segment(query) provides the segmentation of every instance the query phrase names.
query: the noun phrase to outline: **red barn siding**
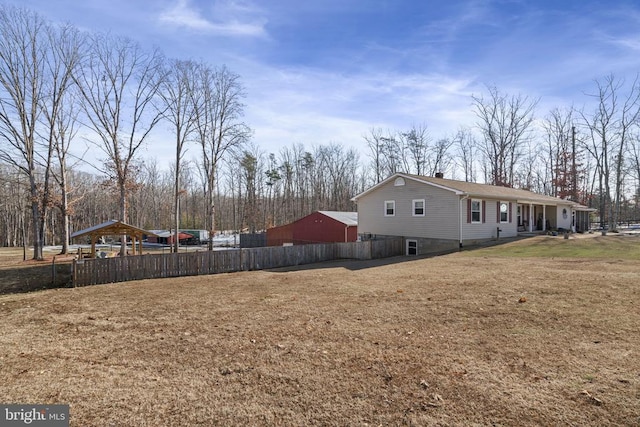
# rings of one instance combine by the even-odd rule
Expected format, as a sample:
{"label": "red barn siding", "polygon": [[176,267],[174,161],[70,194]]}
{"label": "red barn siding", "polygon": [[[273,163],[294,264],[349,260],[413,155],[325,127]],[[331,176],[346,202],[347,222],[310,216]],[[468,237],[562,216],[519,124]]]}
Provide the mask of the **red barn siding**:
{"label": "red barn siding", "polygon": [[319,212],[315,212],[294,222],[283,226],[271,228],[267,230],[267,246],[279,246],[285,243],[302,244],[344,242],[353,242],[357,240],[357,226],[349,226],[341,222],[327,216]]}
{"label": "red barn siding", "polygon": [[330,242],[343,242],[348,241],[348,226],[343,223],[318,212],[315,212],[299,220],[294,223],[294,239],[297,244]]}
{"label": "red barn siding", "polygon": [[293,223],[267,229],[267,246],[281,246],[285,243],[293,243]]}

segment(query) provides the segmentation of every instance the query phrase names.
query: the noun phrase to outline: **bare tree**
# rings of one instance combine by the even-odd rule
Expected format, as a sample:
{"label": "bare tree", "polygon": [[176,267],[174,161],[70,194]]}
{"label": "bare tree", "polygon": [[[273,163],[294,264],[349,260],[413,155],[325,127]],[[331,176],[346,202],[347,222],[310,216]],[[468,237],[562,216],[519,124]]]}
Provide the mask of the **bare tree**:
{"label": "bare tree", "polygon": [[459,153],[457,165],[462,168],[464,175],[464,180],[467,182],[476,182],[476,174],[475,167],[477,148],[477,142],[470,129],[460,128],[453,139],[453,143]]}
{"label": "bare tree", "polygon": [[54,156],[57,161],[57,165],[53,170],[53,177],[59,189],[59,195],[56,199],[56,204],[60,211],[62,218],[62,226],[61,239],[62,245],[61,254],[68,253],[70,241],[70,217],[73,212],[73,204],[83,195],[74,193],[69,181],[69,167],[77,164],[82,160],[82,156],[74,156],[70,164],[69,160],[70,156],[70,149],[77,132],[77,114],[74,108],[73,101],[70,101],[67,107],[63,107],[56,113],[58,117],[55,121],[56,131],[53,136],[54,151]]}
{"label": "bare tree", "polygon": [[[8,6],[0,6],[0,87],[3,91],[0,95],[0,159],[21,171],[29,181],[29,187],[34,250],[33,258],[39,260],[43,259],[44,230],[44,220],[48,203],[48,186],[51,149],[49,145],[45,146],[44,153],[39,150],[37,127],[42,113],[41,106],[44,97],[46,72],[46,59],[49,54],[50,48],[47,32],[48,24],[38,14]],[[39,166],[41,157],[45,159],[44,172]]]}
{"label": "bare tree", "polygon": [[[410,131],[404,134],[396,132],[388,131],[385,134],[380,128],[371,128],[369,133],[363,136],[369,149],[375,176],[374,179],[376,183],[381,181],[388,176],[397,172],[404,172],[409,173],[412,167],[412,159],[408,153],[407,138],[417,139],[419,136],[416,132],[413,136]],[[422,154],[419,154],[418,141],[416,140],[414,146],[420,164],[422,161]],[[423,139],[420,143],[424,145],[428,138],[425,126],[424,130]]]}
{"label": "bare tree", "polygon": [[345,150],[342,145],[336,144],[331,144],[317,147],[316,158],[318,159],[319,167],[323,169],[324,180],[326,192],[323,202],[322,209],[344,211],[350,210],[353,206],[349,199],[355,194],[356,180],[355,175],[357,168],[358,156],[354,149]]}
{"label": "bare tree", "polygon": [[409,164],[408,157],[406,154],[406,148],[399,139],[396,134],[389,133],[388,135],[382,137],[382,146],[384,162],[384,176],[388,176],[398,172],[409,173]]}
{"label": "bare tree", "polygon": [[615,230],[617,226],[625,174],[624,167],[629,143],[634,137],[634,131],[637,127],[640,116],[640,85],[637,76],[628,89],[626,96],[621,96],[621,92],[625,89],[625,82],[610,75],[601,80],[596,80],[596,93],[589,95],[596,99],[596,109],[591,115],[581,112],[582,125],[586,130],[588,136],[583,146],[590,154],[596,163],[596,171],[598,179],[600,200],[599,204],[601,227],[604,227],[606,217],[609,229]]}
{"label": "bare tree", "polygon": [[579,200],[578,184],[581,165],[579,159],[580,154],[576,147],[576,135],[574,123],[574,109],[562,110],[557,108],[552,110],[542,123],[546,138],[547,146],[547,152],[545,158],[546,173],[549,177],[545,180],[550,186],[548,194],[563,198],[568,198],[575,201]]}
{"label": "bare tree", "polygon": [[283,198],[282,202],[283,210],[281,221],[285,222],[289,222],[297,218],[299,204],[296,203],[296,169],[295,167],[298,162],[298,155],[301,150],[296,147],[292,149],[285,147],[280,151],[280,164],[279,169],[283,182]]}
{"label": "bare tree", "polygon": [[640,136],[636,133],[630,143],[630,151],[629,168],[634,180],[635,188],[633,195],[635,204],[634,220],[640,219]]}
{"label": "bare tree", "polygon": [[612,223],[616,229],[619,222],[623,199],[625,176],[627,171],[625,169],[627,153],[629,152],[629,146],[637,135],[640,116],[640,78],[637,74],[629,89],[628,95],[624,98],[618,122],[618,144],[616,152],[614,152],[615,176],[615,207],[613,214]]}
{"label": "bare tree", "polygon": [[176,151],[174,185],[174,227],[176,234],[173,249],[177,253],[179,249],[180,205],[181,183],[180,184],[182,158],[185,152],[185,145],[195,128],[195,116],[196,110],[195,103],[199,102],[196,96],[195,90],[198,74],[198,65],[191,61],[174,60],[170,62],[168,74],[162,85],[159,93],[163,100],[166,107],[165,117],[172,125],[175,136],[175,147]]}
{"label": "bare tree", "polygon": [[544,194],[549,194],[548,189],[548,180],[541,177],[540,158],[542,157],[539,152],[539,146],[534,142],[530,141],[526,141],[521,148],[521,156],[522,160],[514,175],[514,186],[523,189]]}
{"label": "bare tree", "polygon": [[71,203],[69,199],[68,166],[69,151],[76,132],[78,122],[76,104],[77,99],[73,86],[73,76],[80,64],[81,58],[80,50],[83,42],[83,36],[72,26],[56,27],[50,26],[47,31],[51,48],[45,62],[47,71],[46,88],[46,94],[41,101],[41,106],[44,118],[42,127],[43,139],[48,142],[50,157],[56,159],[57,166],[52,168],[52,175],[58,186],[59,194],[55,201],[61,212],[62,218],[62,255],[67,253],[70,240],[70,226],[69,217],[71,210]]}
{"label": "bare tree", "polygon": [[453,144],[453,139],[447,137],[438,139],[432,147],[431,147],[428,165],[429,169],[425,171],[432,176],[434,176],[438,173],[445,173],[450,167],[452,160],[450,154],[450,149]]}
{"label": "bare tree", "polygon": [[259,221],[259,189],[258,178],[260,174],[259,165],[259,159],[260,155],[254,146],[252,149],[243,151],[242,155],[237,160],[240,167],[240,173],[243,179],[245,187],[244,192],[245,196],[244,205],[244,215],[243,222],[248,228],[250,233],[255,233],[258,227]]}
{"label": "bare tree", "polygon": [[311,152],[306,150],[302,144],[299,143],[294,145],[295,158],[294,169],[296,177],[294,181],[295,185],[298,202],[298,206],[296,211],[298,215],[316,210],[318,203],[318,198],[314,196],[314,186],[316,175],[317,160]]}
{"label": "bare tree", "polygon": [[[76,80],[83,98],[83,107],[87,115],[91,129],[97,135],[97,141],[92,141],[106,156],[104,172],[114,181],[118,192],[119,219],[127,223],[127,194],[134,182],[134,174],[139,150],[162,116],[162,111],[156,108],[154,101],[164,77],[162,64],[163,59],[159,51],[144,52],[139,45],[126,38],[103,35],[96,35],[91,38],[86,62]],[[125,254],[126,249],[123,243],[121,255]]]}
{"label": "bare tree", "polygon": [[25,201],[29,200],[29,193],[24,174],[14,168],[0,162],[0,246],[7,246],[12,247],[23,246],[24,258],[26,261],[26,250],[28,230],[29,224],[27,220],[27,211],[29,207],[25,205]]}
{"label": "bare tree", "polygon": [[265,209],[264,223],[267,228],[275,226],[276,210],[276,205],[275,201],[279,198],[280,190],[280,182],[282,178],[277,167],[276,158],[274,153],[270,153],[268,166],[265,172],[267,189],[267,209]]}
{"label": "bare tree", "polygon": [[214,198],[218,170],[220,163],[227,154],[239,150],[252,134],[248,126],[241,121],[244,107],[242,100],[244,96],[244,91],[238,75],[223,67],[214,70],[207,67],[201,67],[196,87],[197,95],[202,101],[196,104],[195,118],[196,122],[196,138],[202,149],[202,169],[205,179],[207,226],[210,236],[208,249],[212,249],[215,230],[215,207]]}
{"label": "bare tree", "polygon": [[415,124],[408,132],[400,132],[397,139],[399,140],[402,147],[398,151],[401,153],[405,153],[404,157],[407,163],[405,168],[407,172],[414,173],[418,175],[423,175],[429,173],[428,169],[434,169],[429,164],[433,160],[430,155],[430,145],[431,139],[426,124],[422,124],[417,126]]}
{"label": "bare tree", "polygon": [[368,134],[362,135],[369,149],[373,168],[374,178],[374,184],[378,183],[384,179],[384,147],[385,143],[382,129],[378,128],[371,128]]}
{"label": "bare tree", "polygon": [[141,195],[142,199],[140,201],[143,205],[145,210],[149,212],[148,223],[156,227],[167,225],[171,223],[166,204],[162,202],[171,198],[171,177],[169,171],[161,171],[155,158],[151,158],[144,161],[140,174],[140,183],[142,187]]}
{"label": "bare tree", "polygon": [[496,185],[513,186],[515,169],[520,158],[522,144],[527,141],[529,132],[534,119],[534,112],[537,102],[521,95],[511,96],[500,93],[496,87],[488,86],[488,97],[480,96],[472,96],[475,113],[479,120],[477,126],[483,136],[484,140],[480,147],[488,163],[487,165],[490,183]]}

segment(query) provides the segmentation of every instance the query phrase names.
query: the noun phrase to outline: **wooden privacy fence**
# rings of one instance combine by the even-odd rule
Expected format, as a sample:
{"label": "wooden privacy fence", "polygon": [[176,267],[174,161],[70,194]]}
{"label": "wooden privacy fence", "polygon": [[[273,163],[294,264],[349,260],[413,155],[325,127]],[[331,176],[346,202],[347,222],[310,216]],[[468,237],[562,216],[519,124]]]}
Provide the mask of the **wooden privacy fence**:
{"label": "wooden privacy fence", "polygon": [[235,272],[293,266],[340,259],[350,259],[365,260],[383,258],[404,254],[404,240],[399,238],[358,242],[302,245],[209,251],[202,251],[182,253],[156,254],[98,259],[75,260],[73,264],[72,281],[74,286],[80,286],[146,279]]}

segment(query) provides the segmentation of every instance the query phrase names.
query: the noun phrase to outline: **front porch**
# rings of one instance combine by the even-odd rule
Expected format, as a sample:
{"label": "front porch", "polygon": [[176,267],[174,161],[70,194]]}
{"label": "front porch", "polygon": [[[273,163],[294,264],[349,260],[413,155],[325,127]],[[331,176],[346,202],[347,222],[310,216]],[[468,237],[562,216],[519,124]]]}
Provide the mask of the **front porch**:
{"label": "front porch", "polygon": [[570,228],[571,220],[567,217],[571,214],[563,207],[562,218],[567,221],[562,224],[558,224],[558,206],[550,205],[528,203],[517,203],[517,227],[518,233],[544,233],[550,230],[557,230],[560,228]]}

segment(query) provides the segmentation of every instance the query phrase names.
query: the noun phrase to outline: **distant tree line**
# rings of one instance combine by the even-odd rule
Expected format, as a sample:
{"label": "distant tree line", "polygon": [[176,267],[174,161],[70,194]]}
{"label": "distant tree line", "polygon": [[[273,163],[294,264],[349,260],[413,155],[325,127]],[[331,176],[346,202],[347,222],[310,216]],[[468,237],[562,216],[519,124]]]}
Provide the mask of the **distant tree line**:
{"label": "distant tree line", "polygon": [[[597,209],[601,225],[614,229],[621,220],[640,219],[640,87],[637,79],[629,81],[610,75],[595,81],[588,108],[558,107],[543,117],[536,116],[537,100],[521,95],[505,94],[493,85],[471,99],[477,119],[475,126],[456,130],[446,136],[432,137],[425,122],[401,130],[369,129],[361,135],[368,150],[365,154],[337,143],[308,146],[294,141],[277,152],[266,151],[252,140],[252,130],[243,120],[245,91],[239,76],[227,68],[190,60],[166,58],[159,50],[146,50],[130,39],[106,34],[85,33],[71,26],[54,24],[26,9],[0,5],[0,246],[33,246],[33,259],[42,259],[42,246],[56,243],[68,251],[69,233],[113,218],[147,229],[197,228],[210,230],[255,231],[287,223],[317,210],[355,210],[351,197],[398,171],[422,176],[441,173],[448,178],[515,187],[573,200]],[[159,126],[169,130],[176,154],[171,169],[161,168],[154,158],[141,158],[141,148],[156,145]],[[87,150],[103,162],[88,166]]]}

